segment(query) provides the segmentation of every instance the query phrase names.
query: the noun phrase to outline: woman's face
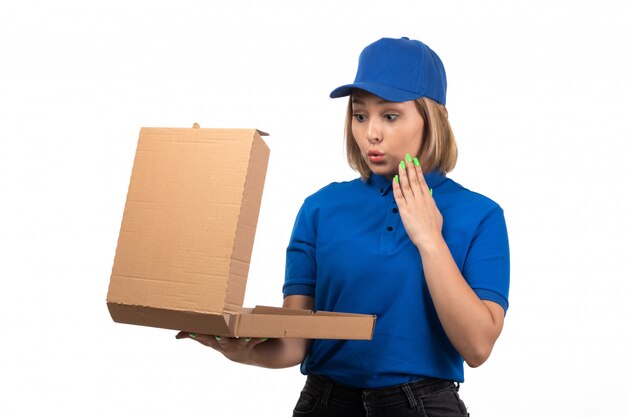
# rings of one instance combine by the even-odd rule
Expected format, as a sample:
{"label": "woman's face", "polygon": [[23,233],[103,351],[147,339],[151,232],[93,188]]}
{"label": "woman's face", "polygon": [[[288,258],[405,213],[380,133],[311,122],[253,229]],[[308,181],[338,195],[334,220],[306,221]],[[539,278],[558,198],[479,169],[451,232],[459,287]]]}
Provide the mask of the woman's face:
{"label": "woman's face", "polygon": [[399,162],[404,159],[407,153],[413,157],[417,155],[421,147],[423,139],[424,121],[418,111],[415,101],[399,102],[389,102],[364,91],[355,89],[351,97],[353,114],[351,126],[353,135],[360,150],[362,156],[373,173],[392,179],[397,174]]}

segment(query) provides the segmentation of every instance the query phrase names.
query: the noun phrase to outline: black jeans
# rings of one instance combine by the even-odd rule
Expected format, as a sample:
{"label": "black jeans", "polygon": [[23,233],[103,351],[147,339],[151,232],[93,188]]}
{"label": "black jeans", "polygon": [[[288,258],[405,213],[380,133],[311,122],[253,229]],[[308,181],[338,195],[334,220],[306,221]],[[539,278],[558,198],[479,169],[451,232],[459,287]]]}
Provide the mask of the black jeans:
{"label": "black jeans", "polygon": [[452,381],[428,378],[423,380],[396,386],[374,389],[358,389],[339,384],[323,377],[309,375],[293,413],[293,417],[403,417],[407,416],[420,417],[469,417],[465,405],[458,395],[458,384]]}

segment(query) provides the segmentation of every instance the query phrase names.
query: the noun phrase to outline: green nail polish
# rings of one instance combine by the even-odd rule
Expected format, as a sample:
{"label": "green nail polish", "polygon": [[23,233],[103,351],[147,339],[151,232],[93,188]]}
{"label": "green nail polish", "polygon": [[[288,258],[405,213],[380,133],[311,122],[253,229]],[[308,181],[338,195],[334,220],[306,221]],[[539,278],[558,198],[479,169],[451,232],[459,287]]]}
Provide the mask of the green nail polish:
{"label": "green nail polish", "polygon": [[246,342],[248,342],[252,339],[250,337],[246,337],[244,340]]}
{"label": "green nail polish", "polygon": [[268,340],[268,338],[265,338],[261,339],[261,342],[264,342]]}
{"label": "green nail polish", "polygon": [[193,338],[195,338],[198,336],[194,333],[189,333],[189,336]]}
{"label": "green nail polish", "polygon": [[433,189],[431,187],[430,192],[431,197],[433,193]]}
{"label": "green nail polish", "polygon": [[413,160],[415,166],[417,167],[421,166],[420,165],[419,161],[417,157],[416,156]]}
{"label": "green nail polish", "polygon": [[412,162],[412,159],[410,154],[408,152],[406,155],[406,158],[407,162],[410,162],[408,163]]}
{"label": "green nail polish", "polygon": [[406,167],[404,160],[400,162],[400,166],[402,170],[403,168],[403,170],[407,168]]}
{"label": "green nail polish", "polygon": [[218,341],[222,340],[221,339],[221,337],[219,336],[215,336],[215,339]]}
{"label": "green nail polish", "polygon": [[395,175],[394,180],[394,182],[399,183],[399,179],[398,175]]}

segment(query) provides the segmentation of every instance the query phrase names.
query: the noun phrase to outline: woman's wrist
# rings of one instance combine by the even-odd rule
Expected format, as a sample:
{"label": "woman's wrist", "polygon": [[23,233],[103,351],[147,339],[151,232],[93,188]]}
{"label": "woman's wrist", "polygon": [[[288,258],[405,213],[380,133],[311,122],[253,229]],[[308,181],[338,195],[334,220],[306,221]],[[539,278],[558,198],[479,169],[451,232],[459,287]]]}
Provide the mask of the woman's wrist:
{"label": "woman's wrist", "polygon": [[423,239],[415,245],[417,247],[421,257],[423,258],[427,256],[435,256],[444,251],[449,250],[445,241],[441,233],[437,233],[432,235],[429,239]]}

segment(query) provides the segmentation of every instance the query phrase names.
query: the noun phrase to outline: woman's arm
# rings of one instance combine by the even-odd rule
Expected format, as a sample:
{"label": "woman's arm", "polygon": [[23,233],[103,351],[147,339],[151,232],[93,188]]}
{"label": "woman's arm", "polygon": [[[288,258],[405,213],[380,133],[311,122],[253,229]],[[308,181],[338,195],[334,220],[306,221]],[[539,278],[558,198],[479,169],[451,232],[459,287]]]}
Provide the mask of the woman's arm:
{"label": "woman's arm", "polygon": [[[306,356],[311,342],[309,339],[281,338],[277,339],[252,339],[223,337],[218,339],[212,335],[190,334],[186,332],[180,332],[176,338],[191,338],[218,351],[232,361],[250,365],[271,368],[285,368],[300,364]],[[284,298],[283,307],[287,308],[314,309],[314,297],[299,295],[292,295]]]}
{"label": "woman's arm", "polygon": [[463,357],[470,367],[478,367],[487,360],[503,327],[504,319],[504,309],[498,304],[493,302],[480,299],[469,286],[461,274],[445,242],[442,237],[430,244],[421,246],[419,250],[422,258],[424,272],[428,288],[440,321],[448,337],[455,348]]}
{"label": "woman's arm", "polygon": [[476,367],[484,363],[490,354],[503,326],[504,316],[504,309],[496,303],[479,299],[463,277],[457,266],[441,233],[443,219],[429,191],[420,166],[416,166],[412,163],[406,163],[406,169],[399,168],[398,180],[393,183],[394,196],[406,230],[411,240],[417,247],[421,256],[426,282],[439,319],[448,337],[455,348],[463,357],[470,367]]}

